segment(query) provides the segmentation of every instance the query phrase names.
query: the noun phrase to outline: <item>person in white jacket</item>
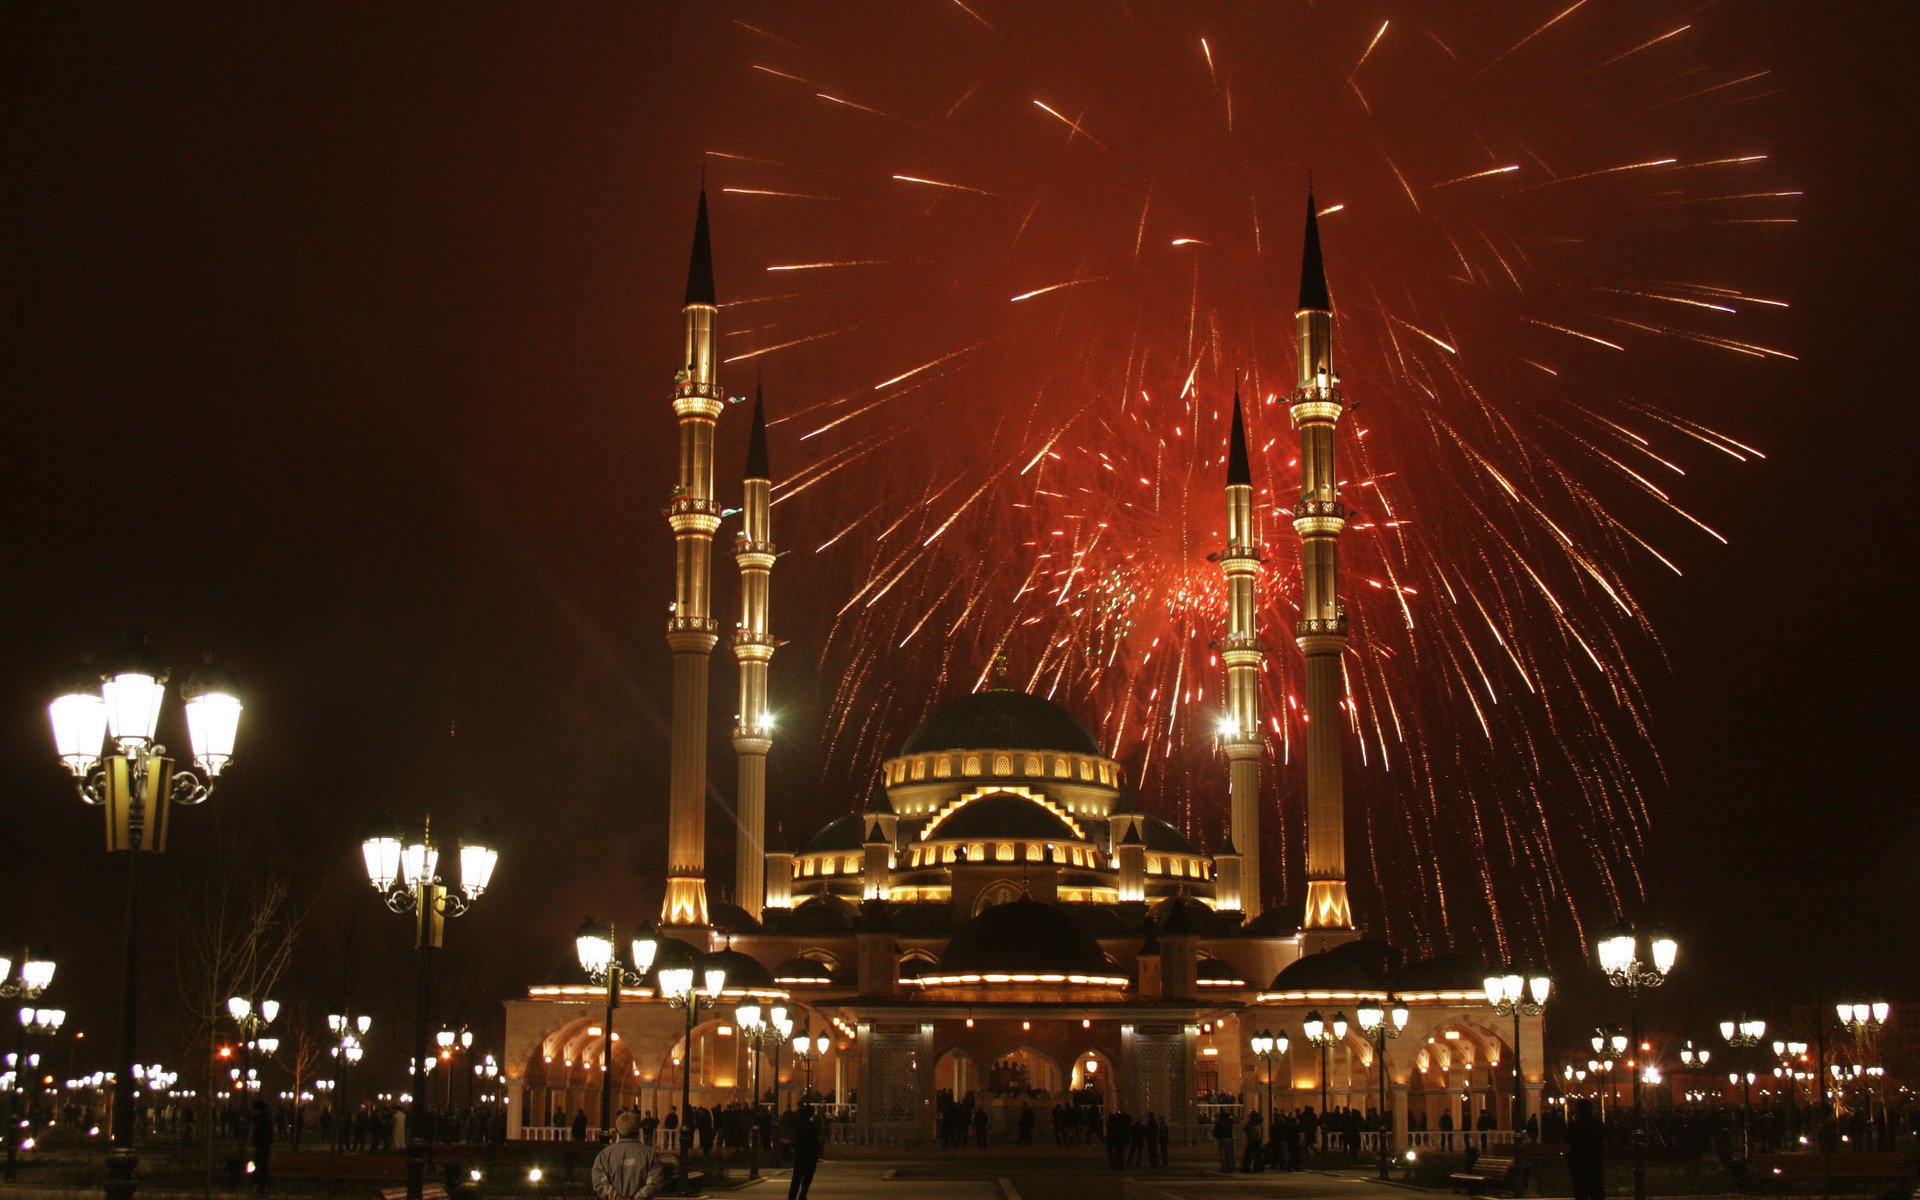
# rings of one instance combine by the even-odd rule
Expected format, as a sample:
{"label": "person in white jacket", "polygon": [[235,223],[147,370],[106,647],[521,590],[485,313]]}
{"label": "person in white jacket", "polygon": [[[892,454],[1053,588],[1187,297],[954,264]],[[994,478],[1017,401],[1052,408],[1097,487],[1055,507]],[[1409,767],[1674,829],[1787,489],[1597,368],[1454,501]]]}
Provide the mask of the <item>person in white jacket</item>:
{"label": "person in white jacket", "polygon": [[638,1114],[630,1111],[619,1113],[614,1122],[616,1138],[596,1156],[591,1173],[592,1188],[598,1200],[652,1200],[663,1188],[666,1178],[665,1169],[653,1149],[641,1143],[637,1137],[640,1120]]}

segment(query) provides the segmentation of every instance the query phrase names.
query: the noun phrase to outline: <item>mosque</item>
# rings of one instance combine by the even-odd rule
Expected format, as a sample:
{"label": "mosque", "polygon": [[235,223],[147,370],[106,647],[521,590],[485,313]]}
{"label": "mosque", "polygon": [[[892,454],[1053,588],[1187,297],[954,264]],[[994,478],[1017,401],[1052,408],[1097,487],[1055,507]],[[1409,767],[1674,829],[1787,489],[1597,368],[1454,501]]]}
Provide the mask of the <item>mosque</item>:
{"label": "mosque", "polygon": [[[769,703],[772,481],[762,400],[756,394],[733,554],[741,577],[739,621],[730,639],[739,674],[734,904],[710,900],[705,854],[708,682],[721,628],[711,609],[713,541],[725,514],[715,488],[714,433],[726,399],[717,380],[718,314],[705,192],[700,195],[683,313],[684,363],[670,394],[680,433],[679,481],[666,513],[676,545],[668,850],[654,964],[621,980],[615,998],[578,968],[506,1004],[510,1137],[556,1137],[554,1113],[599,1113],[601,1095],[665,1115],[687,1086],[695,1105],[752,1099],[757,1052],[761,1091],[788,1106],[808,1084],[828,1105],[838,1139],[907,1147],[934,1139],[938,1095],[976,1093],[1004,1133],[1022,1105],[1086,1104],[1166,1115],[1178,1141],[1199,1138],[1220,1104],[1370,1108],[1384,1092],[1397,1136],[1492,1113],[1500,1129],[1540,1107],[1544,1079],[1540,1016],[1494,1010],[1482,961],[1455,953],[1416,961],[1356,929],[1346,890],[1340,659],[1349,637],[1338,589],[1337,546],[1347,518],[1335,484],[1334,433],[1346,406],[1333,360],[1333,312],[1312,196],[1308,197],[1297,320],[1298,385],[1288,400],[1303,476],[1291,523],[1302,544],[1302,614],[1292,640],[1306,661],[1307,888],[1302,908],[1263,908],[1259,855],[1263,759],[1257,672],[1271,647],[1256,622],[1260,552],[1248,448],[1237,394],[1222,495],[1228,539],[1216,557],[1229,585],[1229,620],[1218,641],[1229,706],[1222,726],[1231,828],[1219,850],[1205,854],[1174,825],[1134,807],[1123,768],[1068,708],[1008,686],[1002,665],[988,688],[940,704],[880,767],[881,786],[859,812],[837,817],[795,850],[765,837],[765,763],[774,743]],[[658,973],[681,966],[724,969],[723,991],[686,1032],[687,1013],[661,1001]],[[736,1003],[783,1005],[808,1051],[753,1048],[734,1018]],[[1407,1021],[1396,1037],[1368,1038],[1359,1014],[1399,1002]],[[1250,1040],[1263,1032],[1288,1038],[1285,1053],[1256,1056]]]}

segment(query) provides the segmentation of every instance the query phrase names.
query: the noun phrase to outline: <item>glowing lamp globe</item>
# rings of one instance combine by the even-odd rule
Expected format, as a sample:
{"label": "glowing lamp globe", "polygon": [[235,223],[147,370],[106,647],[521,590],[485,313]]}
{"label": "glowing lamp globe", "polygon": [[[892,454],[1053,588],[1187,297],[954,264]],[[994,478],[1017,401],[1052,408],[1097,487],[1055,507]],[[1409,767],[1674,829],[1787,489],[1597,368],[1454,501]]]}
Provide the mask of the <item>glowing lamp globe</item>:
{"label": "glowing lamp globe", "polygon": [[182,691],[190,741],[196,764],[211,778],[217,777],[231,760],[243,709],[232,676],[219,664],[209,660],[189,678]]}
{"label": "glowing lamp globe", "polygon": [[164,699],[165,668],[142,635],[135,633],[105,669],[101,693],[105,703],[108,734],[125,749],[150,744],[154,739]]}

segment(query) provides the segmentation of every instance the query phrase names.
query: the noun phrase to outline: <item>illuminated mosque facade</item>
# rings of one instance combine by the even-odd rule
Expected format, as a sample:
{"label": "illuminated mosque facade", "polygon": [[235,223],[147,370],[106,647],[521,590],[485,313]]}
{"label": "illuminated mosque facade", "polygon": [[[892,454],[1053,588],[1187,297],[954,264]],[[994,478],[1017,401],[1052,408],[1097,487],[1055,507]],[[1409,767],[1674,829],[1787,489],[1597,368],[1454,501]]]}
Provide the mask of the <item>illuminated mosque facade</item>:
{"label": "illuminated mosque facade", "polygon": [[[1397,1134],[1491,1111],[1502,1130],[1514,1121],[1514,1049],[1523,1065],[1522,1112],[1539,1113],[1544,1079],[1539,1015],[1495,1014],[1479,960],[1455,953],[1414,961],[1356,929],[1346,890],[1341,657],[1349,641],[1336,553],[1346,517],[1336,484],[1335,430],[1346,408],[1333,358],[1333,316],[1312,195],[1308,197],[1297,320],[1298,382],[1289,399],[1302,473],[1292,524],[1302,543],[1302,610],[1292,638],[1306,665],[1307,890],[1303,908],[1263,908],[1259,854],[1263,760],[1258,678],[1265,655],[1291,651],[1257,623],[1260,546],[1244,422],[1236,393],[1223,494],[1228,538],[1216,557],[1228,583],[1229,618],[1216,643],[1225,670],[1228,839],[1208,854],[1170,823],[1135,808],[1123,768],[1066,707],[1008,686],[1002,664],[986,689],[941,703],[879,768],[880,787],[859,812],[838,817],[794,849],[766,837],[766,760],[774,745],[769,686],[774,539],[764,406],[756,393],[734,547],[741,608],[730,639],[739,675],[733,903],[710,898],[705,851],[708,684],[722,627],[711,606],[714,539],[726,514],[716,493],[715,429],[726,402],[718,380],[718,307],[705,196],[701,194],[683,312],[684,362],[670,397],[679,425],[679,479],[666,515],[675,543],[669,840],[653,970],[625,982],[608,1029],[605,987],[575,969],[506,1004],[510,1134],[556,1137],[554,1114],[598,1113],[603,1086],[620,1106],[667,1114],[688,1082],[696,1105],[751,1098],[754,1052],[735,1024],[735,1003],[783,1004],[794,1022],[828,1043],[803,1064],[789,1051],[761,1058],[761,1088],[790,1106],[809,1077],[842,1138],[912,1146],[935,1137],[936,1095],[977,1093],[1000,1131],[1011,1130],[1019,1106],[1078,1102],[1166,1115],[1178,1140],[1210,1136],[1203,1126],[1223,1096],[1262,1108],[1270,1081],[1277,1106],[1378,1104],[1377,1047],[1357,1021],[1360,1008],[1401,1001],[1409,1018],[1400,1037],[1384,1041],[1387,1102]],[[724,993],[685,1036],[684,1012],[660,1002],[657,972],[676,965],[725,969]],[[1347,1020],[1324,1054],[1302,1035],[1311,1014]],[[1259,1031],[1287,1035],[1291,1048],[1268,1068],[1249,1049]]]}

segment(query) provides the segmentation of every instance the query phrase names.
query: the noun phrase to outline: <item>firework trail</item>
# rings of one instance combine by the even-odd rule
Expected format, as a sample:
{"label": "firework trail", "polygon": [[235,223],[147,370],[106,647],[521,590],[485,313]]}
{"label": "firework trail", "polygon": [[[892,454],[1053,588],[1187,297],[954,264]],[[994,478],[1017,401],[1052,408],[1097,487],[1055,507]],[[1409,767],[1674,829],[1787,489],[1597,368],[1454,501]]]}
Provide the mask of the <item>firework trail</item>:
{"label": "firework trail", "polygon": [[1346,794],[1369,851],[1355,856],[1354,903],[1371,930],[1418,946],[1463,942],[1522,953],[1632,900],[1660,768],[1637,670],[1660,652],[1643,585],[1716,544],[1693,476],[1759,453],[1724,433],[1742,379],[1792,356],[1774,344],[1784,313],[1757,261],[1794,223],[1798,191],[1779,180],[1754,135],[1771,97],[1765,69],[1719,61],[1708,21],[1614,14],[1602,4],[1423,7],[1047,5],[928,3],[740,13],[734,127],[709,154],[728,225],[758,266],[727,300],[727,354],[789,382],[779,429],[792,469],[779,494],[784,540],[825,578],[844,579],[822,637],[834,769],[861,784],[934,703],[980,684],[1001,649],[1025,685],[1080,712],[1127,768],[1142,803],[1210,846],[1225,826],[1226,770],[1215,738],[1223,672],[1209,645],[1224,629],[1222,481],[1233,377],[1243,378],[1265,561],[1268,904],[1299,906],[1302,809],[1300,660],[1295,648],[1297,441],[1286,420],[1302,199],[1313,168],[1336,312],[1336,355],[1354,411],[1340,431],[1350,523],[1341,568],[1353,633],[1343,715],[1356,763]]}

